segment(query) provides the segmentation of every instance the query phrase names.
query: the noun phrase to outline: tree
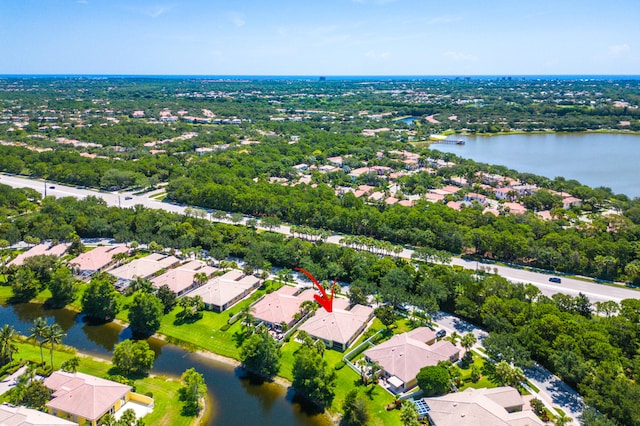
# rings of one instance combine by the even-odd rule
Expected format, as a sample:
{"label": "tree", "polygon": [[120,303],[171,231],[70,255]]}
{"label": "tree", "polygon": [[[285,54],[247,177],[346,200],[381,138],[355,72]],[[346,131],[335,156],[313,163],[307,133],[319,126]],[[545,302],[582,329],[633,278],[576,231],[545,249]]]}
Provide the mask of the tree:
{"label": "tree", "polygon": [[20,268],[13,276],[11,280],[11,286],[13,291],[14,299],[20,302],[25,302],[30,300],[37,295],[39,291],[41,291],[42,287],[35,274],[31,269],[25,268]]}
{"label": "tree", "polygon": [[404,401],[402,404],[400,416],[401,421],[404,426],[419,426],[420,424],[418,418],[418,414],[416,405],[411,401]]}
{"label": "tree", "polygon": [[375,309],[374,313],[376,317],[380,320],[385,327],[389,328],[395,322],[396,316],[395,312],[392,306],[386,305]]}
{"label": "tree", "polygon": [[34,320],[34,325],[28,330],[30,334],[29,334],[28,338],[38,342],[39,343],[41,358],[41,364],[44,364],[43,352],[42,348],[44,343],[45,330],[47,326],[46,320],[42,317],[39,317]]}
{"label": "tree", "polygon": [[145,340],[135,341],[127,339],[116,345],[114,349],[112,360],[114,367],[126,376],[137,375],[144,375],[152,367],[155,357],[154,351],[150,349],[148,344]]}
{"label": "tree", "polygon": [[51,366],[52,370],[54,369],[53,358],[53,354],[54,348],[56,344],[61,344],[63,338],[67,335],[58,324],[55,323],[46,327],[44,331],[44,342],[50,344],[50,352]]}
{"label": "tree", "polygon": [[19,400],[12,400],[11,402],[16,405],[23,405],[27,407],[43,411],[45,410],[45,406],[49,401],[51,397],[51,391],[46,387],[42,381],[38,380],[31,380],[24,388],[23,392],[15,392],[19,395]]}
{"label": "tree", "polygon": [[74,278],[72,273],[66,266],[59,266],[53,273],[49,282],[48,287],[51,292],[52,296],[50,300],[52,307],[59,308],[71,303],[75,298],[77,291]]}
{"label": "tree", "polygon": [[179,390],[179,399],[184,402],[183,411],[183,415],[190,416],[194,416],[198,414],[202,407],[201,400],[206,394],[207,390],[203,375],[197,372],[194,368],[190,368],[182,374],[181,379],[183,385]]}
{"label": "tree", "polygon": [[61,369],[66,372],[75,373],[80,363],[80,358],[75,356],[71,358],[70,358],[62,363],[61,365]]}
{"label": "tree", "polygon": [[428,366],[421,369],[416,377],[418,386],[423,390],[425,396],[437,396],[445,394],[449,388],[450,384],[450,376],[448,371],[446,368],[437,366]]}
{"label": "tree", "polygon": [[467,333],[462,337],[460,342],[462,346],[465,350],[465,356],[468,354],[471,348],[477,342],[477,338],[476,337],[473,333],[469,332],[470,333]]}
{"label": "tree", "polygon": [[14,327],[5,323],[0,332],[0,365],[4,365],[11,362],[13,358],[13,354],[17,349],[16,345],[14,340],[16,336]]}
{"label": "tree", "polygon": [[135,333],[139,335],[150,335],[154,333],[159,329],[164,307],[159,298],[153,294],[138,292],[135,296],[129,310],[128,317],[131,329]]}
{"label": "tree", "polygon": [[164,314],[168,314],[172,310],[176,304],[177,297],[175,292],[172,291],[168,286],[169,285],[164,284],[156,291],[156,295],[160,300],[163,306],[163,310]]}
{"label": "tree", "polygon": [[178,320],[184,322],[192,322],[198,320],[203,316],[201,312],[205,306],[201,296],[196,296],[192,297],[186,296],[182,296],[178,301],[178,305],[184,309],[176,315]]}
{"label": "tree", "polygon": [[85,291],[82,298],[82,312],[88,316],[103,321],[109,321],[113,319],[119,311],[118,300],[118,294],[113,285],[115,279],[107,274],[100,274],[92,279]]}
{"label": "tree", "polygon": [[306,399],[319,407],[323,407],[330,404],[333,401],[336,376],[334,369],[328,367],[326,362],[314,347],[303,346],[294,354],[293,377],[292,386],[296,394]]}
{"label": "tree", "polygon": [[260,326],[255,333],[245,340],[240,349],[240,359],[244,368],[257,375],[270,379],[277,375],[280,368],[280,346],[271,336],[265,326]]}
{"label": "tree", "polygon": [[366,402],[363,397],[359,395],[357,389],[353,389],[348,392],[342,406],[344,413],[341,424],[349,426],[364,426],[368,424],[369,420],[369,415]]}
{"label": "tree", "polygon": [[495,367],[495,372],[496,376],[500,379],[502,385],[516,386],[522,381],[526,380],[524,373],[519,367],[514,367],[505,361],[500,361]]}

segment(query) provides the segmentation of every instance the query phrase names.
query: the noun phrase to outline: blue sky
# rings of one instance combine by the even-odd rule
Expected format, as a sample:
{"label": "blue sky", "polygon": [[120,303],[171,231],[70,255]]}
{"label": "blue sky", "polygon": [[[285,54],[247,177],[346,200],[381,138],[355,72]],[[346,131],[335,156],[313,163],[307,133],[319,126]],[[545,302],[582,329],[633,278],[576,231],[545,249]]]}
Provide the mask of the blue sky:
{"label": "blue sky", "polygon": [[203,75],[434,75],[640,74],[640,1],[632,0],[263,0],[0,0],[0,36],[3,46],[0,55],[0,74],[178,74]]}

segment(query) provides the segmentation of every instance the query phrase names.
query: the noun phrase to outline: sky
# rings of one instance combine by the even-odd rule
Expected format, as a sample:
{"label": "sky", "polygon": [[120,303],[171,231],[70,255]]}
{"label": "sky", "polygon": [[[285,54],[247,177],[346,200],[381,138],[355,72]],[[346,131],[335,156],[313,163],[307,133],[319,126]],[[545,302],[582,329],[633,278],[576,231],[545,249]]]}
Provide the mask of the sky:
{"label": "sky", "polygon": [[213,0],[0,0],[0,74],[80,74],[191,75],[377,76],[482,75],[640,75],[640,0]]}

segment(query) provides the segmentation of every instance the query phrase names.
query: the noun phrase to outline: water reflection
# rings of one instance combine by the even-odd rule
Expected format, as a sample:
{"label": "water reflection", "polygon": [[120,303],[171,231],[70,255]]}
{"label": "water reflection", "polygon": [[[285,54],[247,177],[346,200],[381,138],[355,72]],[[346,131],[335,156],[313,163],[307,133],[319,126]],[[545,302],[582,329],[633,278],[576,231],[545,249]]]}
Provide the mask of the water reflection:
{"label": "water reflection", "polygon": [[[309,425],[319,426],[332,424],[327,416],[311,414],[300,405],[291,401],[286,389],[276,383],[259,383],[242,377],[241,370],[198,354],[190,352],[159,339],[151,338],[147,340],[157,356],[151,374],[179,377],[186,369],[193,368],[203,375],[208,388],[208,397],[211,414],[203,423],[209,425],[240,425],[258,423],[262,426]],[[80,351],[104,358],[110,358],[115,344],[130,337],[132,331],[113,323],[99,324],[88,322],[84,316],[64,309],[48,310],[37,304],[18,304],[9,306],[0,306],[0,323],[12,324],[19,333],[27,335],[34,319],[40,316],[44,317],[49,323],[58,322],[67,334],[62,343],[77,347]]]}

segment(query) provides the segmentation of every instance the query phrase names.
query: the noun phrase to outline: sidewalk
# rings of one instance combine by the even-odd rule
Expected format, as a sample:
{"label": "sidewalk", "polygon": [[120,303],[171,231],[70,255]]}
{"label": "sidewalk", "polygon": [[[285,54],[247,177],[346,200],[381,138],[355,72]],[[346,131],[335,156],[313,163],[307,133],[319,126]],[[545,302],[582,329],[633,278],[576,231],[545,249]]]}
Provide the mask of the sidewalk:
{"label": "sidewalk", "polygon": [[[557,377],[540,365],[536,364],[532,367],[523,369],[528,381],[540,390],[538,393],[529,388],[531,394],[540,399],[554,415],[558,414],[555,408],[560,408],[567,416],[572,418],[572,425],[579,425],[579,418],[584,407],[581,396]],[[439,328],[446,330],[449,336],[454,330],[461,336],[471,331],[476,336],[477,342],[472,349],[483,349],[482,340],[488,336],[487,332],[461,319],[449,314],[440,311],[433,319],[437,323]],[[484,351],[477,351],[481,356],[486,357]]]}
{"label": "sidewalk", "polygon": [[13,387],[17,384],[17,378],[23,374],[27,370],[27,366],[23,366],[17,370],[17,371],[0,382],[0,396],[7,392]]}

